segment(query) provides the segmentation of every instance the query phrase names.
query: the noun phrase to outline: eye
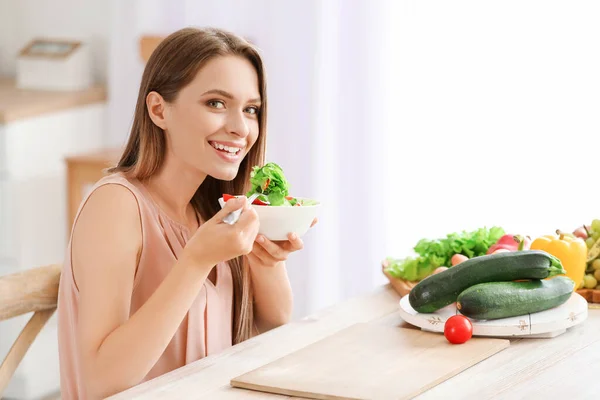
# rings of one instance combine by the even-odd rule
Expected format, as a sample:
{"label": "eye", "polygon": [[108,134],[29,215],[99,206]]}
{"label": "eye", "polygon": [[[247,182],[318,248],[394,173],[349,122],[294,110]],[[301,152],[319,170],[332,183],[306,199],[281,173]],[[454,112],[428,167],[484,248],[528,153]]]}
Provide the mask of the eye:
{"label": "eye", "polygon": [[246,108],[246,112],[247,112],[253,115],[257,115],[259,112],[259,107],[255,106],[251,106],[251,107]]}
{"label": "eye", "polygon": [[225,107],[224,102],[223,102],[219,100],[211,100],[207,102],[207,105],[214,108],[223,108]]}

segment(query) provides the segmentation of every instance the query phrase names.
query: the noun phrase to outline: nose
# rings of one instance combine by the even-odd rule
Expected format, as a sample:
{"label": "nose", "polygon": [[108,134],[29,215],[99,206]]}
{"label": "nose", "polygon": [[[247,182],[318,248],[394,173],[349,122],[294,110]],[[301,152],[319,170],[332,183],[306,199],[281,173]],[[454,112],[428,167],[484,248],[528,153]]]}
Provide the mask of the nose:
{"label": "nose", "polygon": [[240,137],[245,137],[249,135],[250,129],[248,125],[245,117],[242,111],[235,111],[228,114],[227,123],[226,130],[227,128],[228,133],[231,133]]}

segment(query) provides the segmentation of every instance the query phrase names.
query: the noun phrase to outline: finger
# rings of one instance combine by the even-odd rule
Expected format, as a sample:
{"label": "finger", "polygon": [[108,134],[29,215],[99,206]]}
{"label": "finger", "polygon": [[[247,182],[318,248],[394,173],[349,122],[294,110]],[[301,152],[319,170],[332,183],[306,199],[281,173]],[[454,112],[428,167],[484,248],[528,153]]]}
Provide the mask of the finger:
{"label": "finger", "polygon": [[311,228],[318,222],[318,218],[314,218],[314,219],[310,226]]}
{"label": "finger", "polygon": [[223,208],[217,212],[213,218],[217,218],[220,222],[224,217],[230,213],[238,210],[245,206],[246,202],[246,198],[232,198],[226,202]]}
{"label": "finger", "polygon": [[289,253],[300,250],[304,247],[303,241],[294,233],[288,233],[288,240],[278,241],[273,241],[273,243],[280,247],[283,251],[285,251],[289,257]]}
{"label": "finger", "polygon": [[256,243],[266,251],[270,256],[279,261],[283,261],[287,259],[289,252],[285,247],[285,242],[282,244],[277,244],[262,235],[258,235],[256,239]]}
{"label": "finger", "polygon": [[285,260],[280,260],[275,258],[270,254],[258,243],[254,242],[252,251],[250,254],[257,258],[261,265],[273,266],[279,262]]}
{"label": "finger", "polygon": [[295,233],[292,233],[288,234],[288,241],[284,246],[286,250],[291,252],[300,250],[304,247],[303,242]]}
{"label": "finger", "polygon": [[[258,224],[258,216],[255,210],[252,207],[248,206],[243,209],[241,214],[236,224],[240,230],[245,232],[251,228],[253,224]],[[254,231],[258,231],[258,227],[254,227]]]}

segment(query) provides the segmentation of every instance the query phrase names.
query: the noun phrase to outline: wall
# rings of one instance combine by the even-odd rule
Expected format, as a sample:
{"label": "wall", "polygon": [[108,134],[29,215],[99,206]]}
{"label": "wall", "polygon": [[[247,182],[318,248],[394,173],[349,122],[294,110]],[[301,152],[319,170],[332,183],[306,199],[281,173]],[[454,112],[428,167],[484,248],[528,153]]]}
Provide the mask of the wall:
{"label": "wall", "polygon": [[110,28],[110,1],[84,0],[0,0],[0,75],[14,76],[16,69],[15,55],[34,37],[51,37],[83,40],[92,46],[94,76],[97,81],[105,82],[107,75],[107,62],[108,40]]}
{"label": "wall", "polygon": [[388,14],[390,30],[386,48],[394,50],[382,66],[382,74],[388,78],[388,92],[381,102],[382,117],[389,135],[382,152],[391,160],[385,172],[387,185],[384,199],[388,220],[386,228],[387,254],[401,257],[407,255],[420,238],[435,238],[463,229],[470,230],[485,226],[500,225],[510,232],[537,235],[554,233],[556,229],[571,230],[600,216],[600,187],[594,181],[596,149],[600,147],[600,55],[598,49],[600,34],[600,3],[591,1],[576,2],[510,1],[495,3],[475,1],[428,1],[394,2]]}

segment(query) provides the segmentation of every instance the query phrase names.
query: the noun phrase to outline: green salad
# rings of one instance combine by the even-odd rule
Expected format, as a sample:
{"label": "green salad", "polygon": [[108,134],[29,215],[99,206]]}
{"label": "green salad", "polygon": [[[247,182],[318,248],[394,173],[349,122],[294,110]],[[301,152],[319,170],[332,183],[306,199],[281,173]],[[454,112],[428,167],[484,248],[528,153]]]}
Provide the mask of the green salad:
{"label": "green salad", "polygon": [[[256,193],[260,194],[252,203],[256,205],[273,206],[308,206],[317,204],[317,201],[305,199],[299,199],[289,195],[289,184],[281,167],[275,163],[270,162],[261,167],[255,165],[251,172],[250,178],[251,188],[245,195],[249,197]],[[233,196],[225,194],[222,198],[226,201]]]}

